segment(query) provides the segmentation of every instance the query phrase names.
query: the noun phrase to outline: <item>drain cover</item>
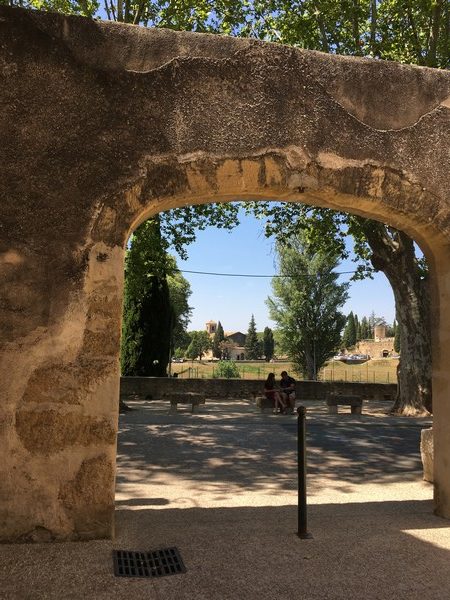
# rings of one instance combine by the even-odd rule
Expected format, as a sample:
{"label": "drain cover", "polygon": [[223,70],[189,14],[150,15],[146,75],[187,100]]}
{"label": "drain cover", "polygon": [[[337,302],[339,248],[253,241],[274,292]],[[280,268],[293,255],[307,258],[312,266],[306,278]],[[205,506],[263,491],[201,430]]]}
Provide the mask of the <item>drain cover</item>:
{"label": "drain cover", "polygon": [[115,577],[146,577],[151,578],[187,572],[177,548],[176,547],[148,552],[131,551],[121,550],[113,550],[114,570]]}

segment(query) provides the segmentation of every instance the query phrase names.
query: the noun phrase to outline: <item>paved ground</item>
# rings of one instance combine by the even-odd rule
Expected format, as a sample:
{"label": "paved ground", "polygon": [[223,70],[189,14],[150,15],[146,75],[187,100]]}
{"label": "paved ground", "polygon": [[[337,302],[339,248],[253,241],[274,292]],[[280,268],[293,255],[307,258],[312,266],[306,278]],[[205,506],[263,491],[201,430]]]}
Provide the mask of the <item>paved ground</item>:
{"label": "paved ground", "polygon": [[[384,416],[382,405],[371,405],[362,417],[345,414],[327,416],[323,408],[312,404],[308,413],[309,527],[314,539],[301,541],[296,535],[296,417],[258,414],[250,403],[227,401],[210,403],[197,416],[181,410],[178,415],[168,415],[166,405],[160,402],[133,402],[135,410],[122,416],[118,455],[116,541],[10,546],[0,546],[0,599],[147,599],[154,600],[301,599],[313,600],[368,599],[445,599],[450,597],[450,523],[432,515],[432,486],[422,481],[418,444],[421,428],[430,424],[425,419],[401,419]],[[111,548],[144,550],[178,546],[188,573],[154,580],[115,578],[112,572]]]}

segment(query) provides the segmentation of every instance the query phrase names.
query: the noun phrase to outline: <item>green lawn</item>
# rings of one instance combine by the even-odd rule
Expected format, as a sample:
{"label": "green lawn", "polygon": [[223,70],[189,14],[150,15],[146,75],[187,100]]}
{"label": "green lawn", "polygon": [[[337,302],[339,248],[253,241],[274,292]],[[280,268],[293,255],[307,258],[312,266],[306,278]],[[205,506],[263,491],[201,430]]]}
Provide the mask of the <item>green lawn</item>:
{"label": "green lawn", "polygon": [[[398,363],[398,359],[375,359],[359,365],[349,365],[339,361],[330,361],[319,374],[319,379],[325,381],[373,382],[378,383],[397,383],[396,370]],[[281,371],[285,370],[296,379],[302,379],[294,370],[290,362],[280,362],[268,363],[261,361],[236,361],[242,379],[258,379],[265,380],[270,372],[274,373],[279,380]],[[185,378],[213,378],[215,374],[215,363],[203,361],[188,361],[188,362],[172,364],[172,373],[178,373],[178,377]]]}

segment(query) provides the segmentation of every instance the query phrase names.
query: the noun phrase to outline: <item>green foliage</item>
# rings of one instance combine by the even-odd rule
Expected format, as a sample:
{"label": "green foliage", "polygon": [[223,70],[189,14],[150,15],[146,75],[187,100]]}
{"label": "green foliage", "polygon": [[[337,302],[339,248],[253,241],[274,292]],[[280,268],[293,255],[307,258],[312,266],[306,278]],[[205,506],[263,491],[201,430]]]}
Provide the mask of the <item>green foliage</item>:
{"label": "green foliage", "polygon": [[[186,348],[180,347],[176,347],[173,353],[173,357],[176,359],[180,359],[185,357],[185,355],[187,347]],[[188,336],[189,341],[190,341],[190,337]]]}
{"label": "green foliage", "polygon": [[186,341],[186,330],[191,312],[188,301],[191,292],[189,283],[177,269],[175,259],[167,254],[165,250],[166,245],[161,238],[159,217],[147,221],[138,228],[131,238],[126,258],[123,324],[121,355],[122,373],[129,375],[165,375],[169,357],[169,349],[173,351],[174,347],[187,347],[190,340]]}
{"label": "green foliage", "polygon": [[364,316],[361,321],[360,328],[361,331],[361,335],[360,339],[363,340],[369,339],[371,337],[371,333],[369,323],[367,317]]}
{"label": "green foliage", "polygon": [[261,349],[256,330],[256,326],[255,322],[254,315],[252,315],[249,325],[245,343],[245,353],[246,359],[253,360],[259,358]]}
{"label": "green foliage", "polygon": [[92,18],[97,15],[100,7],[100,2],[95,0],[11,0],[0,0],[0,4],[41,10],[45,11],[56,12],[69,15],[78,15]]}
{"label": "green foliage", "polygon": [[[251,2],[244,0],[195,0],[105,0],[103,7],[109,20],[180,30],[226,34],[278,42],[304,48],[339,54],[363,56],[449,69],[450,63],[450,51],[449,2],[444,0],[361,0],[350,2],[339,2],[335,0],[255,0]],[[100,3],[96,0],[0,0],[2,3],[93,17],[100,17]]]}
{"label": "green foliage", "polygon": [[228,360],[218,362],[214,369],[215,376],[219,378],[240,378],[240,374],[237,366],[235,362]]}
{"label": "green foliage", "polygon": [[216,331],[214,335],[212,346],[212,353],[215,358],[222,358],[222,353],[221,342],[223,342],[225,338],[223,328],[219,320]]}
{"label": "green foliage", "polygon": [[189,283],[177,269],[176,263],[174,257],[167,257],[168,269],[167,282],[169,289],[170,303],[172,308],[173,316],[171,339],[172,350],[177,347],[182,347],[187,348],[190,341],[187,330],[192,310],[188,303],[188,299],[192,292]]}
{"label": "green foliage", "polygon": [[361,338],[359,337],[360,331],[360,326],[359,319],[356,313],[354,315],[355,333],[355,342],[359,341]]}
{"label": "green foliage", "polygon": [[289,247],[277,242],[277,252],[281,277],[273,279],[272,284],[275,299],[269,298],[267,302],[271,318],[276,321],[281,335],[282,348],[286,351],[298,372],[310,379],[316,379],[318,371],[339,346],[342,330],[346,321],[345,317],[339,310],[348,298],[348,284],[337,284],[337,276],[333,271],[338,264],[336,256],[327,253],[314,251],[301,235],[291,239]]}
{"label": "green foliage", "polygon": [[161,248],[158,218],[144,223],[134,232],[126,258],[124,303],[121,349],[121,366],[123,375],[146,376],[165,376],[167,371],[173,316],[165,270],[169,268],[166,255]]}
{"label": "green foliage", "polygon": [[266,361],[270,361],[273,358],[275,345],[273,331],[269,327],[265,327],[263,335],[263,352]]}
{"label": "green foliage", "polygon": [[183,260],[187,258],[186,246],[194,242],[198,231],[204,230],[208,227],[214,227],[218,229],[225,229],[229,230],[235,227],[239,224],[238,214],[239,210],[239,203],[209,203],[211,204],[188,206],[171,210],[160,213],[161,231],[161,235],[167,249],[170,245]]}
{"label": "green foliage", "polygon": [[207,331],[203,330],[199,331],[194,331],[189,333],[191,340],[186,352],[186,357],[192,360],[197,359],[201,359],[205,352],[210,349],[212,345],[210,337]]}
{"label": "green foliage", "polygon": [[219,343],[219,347],[222,359],[229,359],[231,356],[231,351],[237,347],[236,341],[235,343],[231,338],[226,338]]}
{"label": "green foliage", "polygon": [[348,316],[346,325],[342,339],[342,343],[343,347],[347,349],[354,346],[356,343],[356,339],[357,335],[356,334],[355,319],[352,311]]}

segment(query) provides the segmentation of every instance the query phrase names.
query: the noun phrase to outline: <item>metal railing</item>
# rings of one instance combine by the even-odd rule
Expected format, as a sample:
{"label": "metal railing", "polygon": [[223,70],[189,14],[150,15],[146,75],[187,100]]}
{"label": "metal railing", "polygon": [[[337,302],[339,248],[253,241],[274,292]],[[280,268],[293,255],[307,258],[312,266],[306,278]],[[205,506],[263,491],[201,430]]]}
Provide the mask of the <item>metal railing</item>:
{"label": "metal railing", "polygon": [[[318,375],[318,381],[331,382],[339,381],[357,383],[397,383],[396,369],[370,368],[364,364],[356,366],[344,368],[336,368],[332,365],[327,366],[320,371]],[[265,380],[270,372],[275,372],[277,380],[279,378],[281,370],[286,370],[291,374],[293,370],[291,365],[287,363],[281,366],[277,364],[265,363],[258,366],[247,364],[240,365],[237,363],[239,373],[241,379]],[[177,373],[177,377],[191,379],[209,379],[218,377],[215,365],[207,363],[196,365],[186,365],[186,363],[172,365],[172,373]],[[303,380],[301,376],[294,373],[293,376],[298,380]]]}

